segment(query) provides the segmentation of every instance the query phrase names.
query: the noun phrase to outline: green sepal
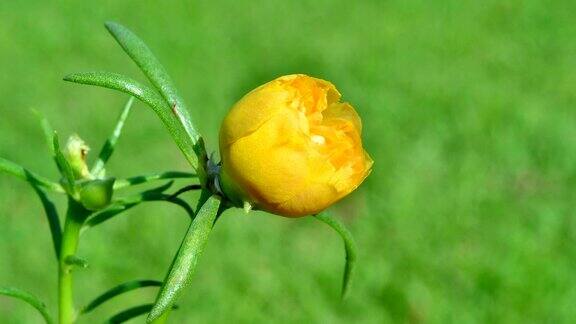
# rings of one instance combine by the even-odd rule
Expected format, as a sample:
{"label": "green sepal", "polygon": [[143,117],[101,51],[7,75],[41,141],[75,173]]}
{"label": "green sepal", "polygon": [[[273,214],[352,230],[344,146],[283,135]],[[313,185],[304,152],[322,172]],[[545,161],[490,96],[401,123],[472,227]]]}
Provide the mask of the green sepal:
{"label": "green sepal", "polygon": [[218,176],[218,180],[219,188],[223,194],[226,198],[226,200],[234,206],[239,208],[243,208],[246,212],[247,205],[251,206],[248,211],[252,210],[254,206],[253,202],[249,201],[243,191],[233,179],[227,173],[225,168],[221,167]]}
{"label": "green sepal", "polygon": [[102,179],[90,180],[79,182],[79,200],[85,208],[91,211],[98,211],[108,206],[112,200],[115,178]]}

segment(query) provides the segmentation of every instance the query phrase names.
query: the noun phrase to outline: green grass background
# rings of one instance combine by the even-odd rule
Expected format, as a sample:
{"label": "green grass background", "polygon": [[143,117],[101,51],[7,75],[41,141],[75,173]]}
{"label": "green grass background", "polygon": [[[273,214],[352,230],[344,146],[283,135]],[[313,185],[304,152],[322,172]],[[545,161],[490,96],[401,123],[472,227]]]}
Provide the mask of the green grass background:
{"label": "green grass background", "polygon": [[[314,219],[286,219],[261,213],[227,213],[216,226],[194,279],[171,318],[173,323],[281,322],[344,323],[571,323],[576,317],[576,4],[572,1],[503,0],[473,1],[328,1],[85,1],[0,1],[0,155],[55,179],[56,175],[31,107],[47,115],[63,137],[77,131],[97,152],[127,97],[111,91],[61,82],[66,73],[90,70],[112,70],[143,80],[142,76],[101,25],[108,19],[128,25],[148,43],[175,80],[210,148],[216,151],[218,126],[228,108],[248,90],[283,74],[304,73],[333,81],[363,117],[365,146],[375,161],[373,173],[356,193],[332,209],[355,235],[360,250],[357,276],[350,299],[342,303],[338,297],[344,251],[336,234]],[[163,277],[188,223],[177,207],[156,203],[138,208],[84,235],[78,254],[89,261],[90,267],[76,273],[77,304],[83,304],[104,290],[126,280]],[[19,180],[0,173],[0,285],[15,285],[42,297],[55,313],[56,268],[47,225],[32,189]],[[108,168],[109,174],[121,177],[166,170],[187,170],[186,162],[152,111],[139,103],[128,120],[126,130]],[[81,319],[80,323],[96,323],[125,308],[154,300],[154,290],[150,288],[124,296]],[[23,303],[0,297],[1,323],[37,323],[41,317]]]}

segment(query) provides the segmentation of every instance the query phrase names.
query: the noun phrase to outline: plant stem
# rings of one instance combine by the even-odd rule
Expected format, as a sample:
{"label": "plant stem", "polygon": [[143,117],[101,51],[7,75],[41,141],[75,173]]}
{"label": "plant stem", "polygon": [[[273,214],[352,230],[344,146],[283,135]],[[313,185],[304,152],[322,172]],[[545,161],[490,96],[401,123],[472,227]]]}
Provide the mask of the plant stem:
{"label": "plant stem", "polygon": [[66,262],[67,258],[75,255],[78,247],[79,236],[80,230],[84,221],[90,213],[80,204],[73,199],[69,197],[68,202],[68,206],[62,240],[61,250],[59,262],[58,285],[59,324],[70,324],[74,322],[76,316],[73,301],[73,284],[72,271],[73,265]]}

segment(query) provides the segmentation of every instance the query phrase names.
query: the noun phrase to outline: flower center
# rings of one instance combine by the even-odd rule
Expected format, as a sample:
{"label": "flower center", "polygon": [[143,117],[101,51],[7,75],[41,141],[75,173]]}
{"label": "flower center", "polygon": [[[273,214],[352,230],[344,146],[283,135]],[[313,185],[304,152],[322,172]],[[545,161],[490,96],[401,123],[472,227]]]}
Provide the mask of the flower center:
{"label": "flower center", "polygon": [[320,135],[312,135],[311,137],[311,141],[315,144],[320,145],[324,145],[326,142],[326,140],[324,136]]}

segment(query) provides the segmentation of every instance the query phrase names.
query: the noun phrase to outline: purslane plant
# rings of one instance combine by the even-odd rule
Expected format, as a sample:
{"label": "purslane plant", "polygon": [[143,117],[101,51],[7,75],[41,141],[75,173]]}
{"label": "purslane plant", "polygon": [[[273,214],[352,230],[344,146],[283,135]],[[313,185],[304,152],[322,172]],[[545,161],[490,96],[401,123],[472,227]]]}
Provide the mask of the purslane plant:
{"label": "purslane plant", "polygon": [[[343,239],[346,257],[342,287],[342,298],[349,292],[356,259],[356,248],[350,232],[336,219],[326,214],[325,209],[357,188],[370,172],[373,162],[362,147],[360,119],[351,104],[340,102],[340,94],[331,83],[304,75],[284,76],[257,88],[240,100],[225,118],[220,131],[220,162],[210,159],[201,136],[194,127],[187,109],[166,71],[142,40],[122,25],[110,21],[105,27],[150,81],[151,87],[119,74],[107,72],[87,72],[68,75],[64,80],[76,83],[99,86],[124,92],[148,105],[161,119],[192,169],[191,173],[169,172],[163,174],[119,180],[105,177],[104,166],[111,153],[131,105],[132,98],[119,118],[118,125],[102,150],[100,157],[90,171],[85,164],[86,146],[80,139],[72,137],[64,153],[60,152],[57,137],[53,136],[53,154],[63,176],[62,183],[56,183],[31,173],[7,161],[0,160],[1,169],[27,180],[39,195],[47,213],[59,262],[59,323],[73,323],[77,316],[90,311],[109,299],[123,292],[141,287],[160,286],[155,303],[132,308],[113,316],[112,321],[119,322],[148,312],[147,322],[164,323],[178,296],[190,280],[213,227],[226,209],[240,207],[246,211],[261,210],[285,217],[313,216],[333,228]],[[73,308],[71,269],[86,263],[76,255],[79,234],[85,229],[95,226],[144,201],[164,201],[181,205],[192,218],[189,227],[163,281],[148,280],[131,282],[112,288],[79,311]],[[147,181],[174,178],[195,178],[193,182],[171,195],[164,193],[172,183],[130,197],[112,198],[115,190]],[[68,194],[69,204],[62,235],[54,206],[43,193],[47,189]],[[0,289],[0,293],[31,302],[49,323],[49,315],[40,302],[29,294],[15,290]],[[194,209],[179,195],[194,188],[201,190]]]}
{"label": "purslane plant", "polygon": [[[151,282],[161,285],[161,281],[139,280],[124,284],[103,294],[79,311],[74,308],[73,287],[73,269],[86,267],[88,263],[76,254],[81,234],[86,230],[100,224],[141,203],[149,201],[163,201],[173,203],[183,207],[189,217],[195,216],[192,208],[179,197],[179,190],[172,194],[166,193],[176,179],[192,179],[197,177],[194,173],[180,172],[167,172],[120,179],[106,176],[105,165],[113,153],[124,124],[130,112],[133,101],[131,96],[120,115],[113,131],[103,146],[91,170],[87,167],[86,158],[90,148],[76,135],[72,135],[68,140],[65,147],[61,149],[58,136],[46,119],[41,116],[41,122],[51,155],[61,175],[61,179],[54,181],[38,175],[11,161],[0,158],[0,171],[13,175],[29,183],[41,201],[49,225],[55,254],[58,264],[58,323],[73,323],[78,316],[91,311],[102,303],[115,296],[135,288],[152,286]],[[44,303],[32,294],[13,287],[0,286],[0,294],[20,299],[29,303],[39,311],[47,323],[54,322]],[[162,180],[170,180],[165,185],[143,191],[135,195],[116,197],[121,190],[132,186]],[[62,229],[60,214],[53,202],[49,197],[48,192],[63,194],[67,196],[67,208],[64,218],[64,226]],[[113,316],[111,320],[138,315],[133,311],[129,313],[123,312]]]}

